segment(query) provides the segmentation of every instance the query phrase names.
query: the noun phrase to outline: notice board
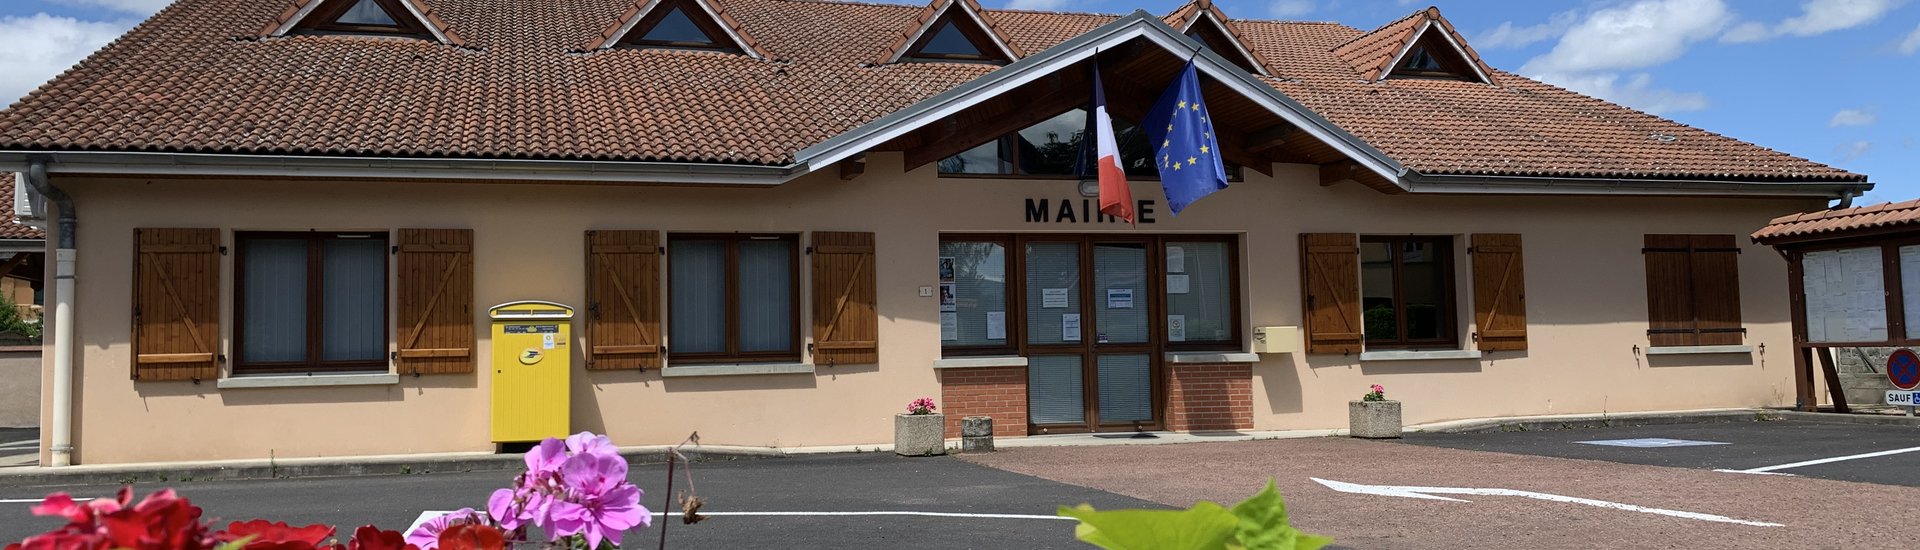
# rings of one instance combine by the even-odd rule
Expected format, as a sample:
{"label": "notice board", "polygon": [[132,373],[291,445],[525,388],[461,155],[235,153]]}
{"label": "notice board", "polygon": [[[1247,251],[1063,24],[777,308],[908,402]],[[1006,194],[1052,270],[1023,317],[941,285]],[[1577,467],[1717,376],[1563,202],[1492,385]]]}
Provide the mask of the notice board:
{"label": "notice board", "polygon": [[1802,272],[1806,311],[1808,342],[1869,342],[1886,340],[1888,335],[1885,286],[1881,248],[1877,247],[1856,248],[1807,252],[1802,257]]}

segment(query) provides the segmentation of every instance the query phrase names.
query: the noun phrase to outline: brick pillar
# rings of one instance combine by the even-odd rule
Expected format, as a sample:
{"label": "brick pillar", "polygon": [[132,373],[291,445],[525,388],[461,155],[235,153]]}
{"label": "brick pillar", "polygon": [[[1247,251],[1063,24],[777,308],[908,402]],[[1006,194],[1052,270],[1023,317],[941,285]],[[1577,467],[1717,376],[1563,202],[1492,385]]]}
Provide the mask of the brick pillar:
{"label": "brick pillar", "polygon": [[940,407],[946,418],[946,438],[959,438],[961,419],[967,416],[992,416],[995,437],[1027,436],[1027,374],[1024,367],[943,368],[938,371],[942,387]]}
{"label": "brick pillar", "polygon": [[1251,381],[1251,364],[1240,363],[1208,365],[1167,364],[1168,376],[1166,424],[1170,431],[1208,431],[1249,430],[1253,428]]}

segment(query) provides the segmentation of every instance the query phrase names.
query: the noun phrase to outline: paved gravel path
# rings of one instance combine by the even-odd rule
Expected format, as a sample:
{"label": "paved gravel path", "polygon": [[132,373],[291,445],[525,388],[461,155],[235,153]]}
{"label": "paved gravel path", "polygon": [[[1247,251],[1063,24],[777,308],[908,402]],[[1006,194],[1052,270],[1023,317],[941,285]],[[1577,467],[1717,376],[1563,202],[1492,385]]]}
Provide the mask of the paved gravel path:
{"label": "paved gravel path", "polygon": [[[1021,448],[964,458],[980,464],[1175,506],[1209,499],[1229,505],[1256,491],[1269,476],[1275,479],[1287,499],[1296,527],[1334,537],[1346,547],[1431,549],[1452,548],[1858,548],[1905,547],[1904,536],[1882,516],[1909,516],[1920,504],[1920,488],[1868,484],[1798,477],[1723,473],[1713,471],[1462,450],[1339,438],[1144,446]],[[1459,496],[1467,503],[1336,492],[1312,481],[1312,477],[1362,484],[1516,489],[1784,524],[1780,527],[1754,527],[1507,496]]]}

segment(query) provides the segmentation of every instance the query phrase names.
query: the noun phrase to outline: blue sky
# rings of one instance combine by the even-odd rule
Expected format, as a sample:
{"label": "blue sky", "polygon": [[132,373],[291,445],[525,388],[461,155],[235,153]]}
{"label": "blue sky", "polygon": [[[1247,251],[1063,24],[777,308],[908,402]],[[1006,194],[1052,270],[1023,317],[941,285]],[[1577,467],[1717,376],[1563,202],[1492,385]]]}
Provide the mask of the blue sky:
{"label": "blue sky", "polygon": [[[1920,0],[1745,0],[1608,0],[1562,1],[1455,0],[1438,2],[1439,8],[1491,65],[1737,138],[1869,175],[1879,185],[1866,201],[1920,199],[1920,168],[1908,160],[1920,157],[1920,110],[1914,103],[1920,87]],[[168,0],[8,0],[0,3],[0,34],[9,45],[0,51],[0,104],[11,102],[167,4]],[[1427,2],[1400,0],[1216,0],[1234,18],[1333,21],[1368,30],[1427,6]],[[1139,9],[1165,14],[1183,0],[982,0],[990,7],[1118,13]]]}

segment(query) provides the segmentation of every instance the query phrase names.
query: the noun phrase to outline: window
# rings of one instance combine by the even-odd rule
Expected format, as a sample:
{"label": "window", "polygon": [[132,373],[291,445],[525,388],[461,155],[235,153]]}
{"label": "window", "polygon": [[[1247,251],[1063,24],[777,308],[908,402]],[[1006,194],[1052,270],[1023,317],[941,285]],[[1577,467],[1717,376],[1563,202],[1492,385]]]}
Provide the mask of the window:
{"label": "window", "polygon": [[1164,246],[1165,270],[1166,305],[1170,328],[1177,317],[1184,327],[1180,332],[1168,331],[1169,344],[1181,342],[1212,343],[1234,342],[1239,336],[1236,295],[1238,276],[1237,255],[1230,237],[1204,240],[1168,240]]}
{"label": "window", "polygon": [[1444,236],[1395,236],[1385,237],[1363,236],[1360,240],[1361,296],[1362,315],[1366,347],[1374,349],[1391,348],[1453,348],[1458,341],[1455,323],[1452,240]]}
{"label": "window", "polygon": [[387,369],[387,236],[381,233],[264,233],[237,233],[235,355],[237,372],[300,372]]}
{"label": "window", "polygon": [[798,313],[797,240],[793,235],[764,235],[680,236],[671,236],[668,249],[669,277],[669,351],[673,362],[723,362],[749,360],[799,361]]}
{"label": "window", "polygon": [[1485,82],[1478,67],[1460,48],[1448,40],[1442,29],[1434,27],[1425,32],[1409,47],[1404,55],[1389,71],[1388,77],[1433,78]]}
{"label": "window", "polygon": [[303,20],[301,27],[308,31],[328,33],[417,35],[424,36],[429,33],[418,21],[407,8],[399,4],[402,0],[337,0],[319,7]]}
{"label": "window", "polygon": [[928,28],[921,38],[901,56],[906,59],[925,61],[960,61],[1004,63],[1009,62],[995,45],[995,41],[968,16],[960,14],[960,8],[952,8],[940,16],[938,20]]}
{"label": "window", "polygon": [[1398,69],[1413,72],[1441,72],[1445,69],[1427,51],[1424,47],[1417,47],[1408,54],[1404,61]]}
{"label": "window", "polygon": [[1646,235],[1643,250],[1646,260],[1650,346],[1738,345],[1743,343],[1745,330],[1741,325],[1737,267],[1738,249],[1734,235]]}
{"label": "window", "polygon": [[730,40],[724,41],[725,31],[695,2],[687,0],[667,0],[658,5],[632,29],[622,43],[643,48],[688,49],[702,49],[738,52]]}
{"label": "window", "polygon": [[1247,52],[1210,16],[1190,26],[1185,35],[1201,43],[1204,48],[1212,51],[1245,70],[1256,73],[1264,74],[1263,70],[1250,58],[1251,52]]}
{"label": "window", "polygon": [[1012,342],[1008,337],[1007,252],[1007,239],[1001,238],[943,240],[940,244],[939,267],[939,292],[942,316],[953,318],[953,330],[942,334],[943,345],[949,350],[982,353],[1011,351]]}
{"label": "window", "polygon": [[[944,159],[937,164],[942,175],[1013,175],[1069,178],[1075,176],[1083,150],[1082,140],[1086,130],[1088,110],[1076,107],[1042,122]],[[1129,177],[1146,178],[1158,177],[1157,169],[1151,162],[1153,155],[1145,133],[1133,123],[1115,117],[1114,130],[1123,169]],[[1229,179],[1238,179],[1240,174],[1238,166],[1227,164]]]}

